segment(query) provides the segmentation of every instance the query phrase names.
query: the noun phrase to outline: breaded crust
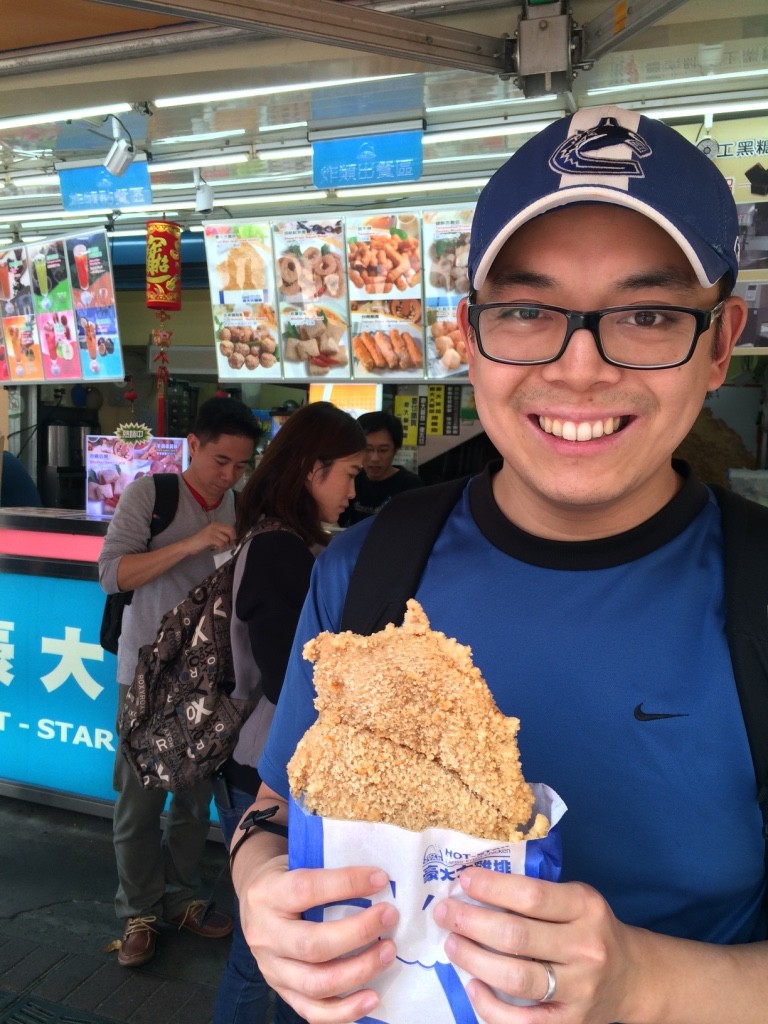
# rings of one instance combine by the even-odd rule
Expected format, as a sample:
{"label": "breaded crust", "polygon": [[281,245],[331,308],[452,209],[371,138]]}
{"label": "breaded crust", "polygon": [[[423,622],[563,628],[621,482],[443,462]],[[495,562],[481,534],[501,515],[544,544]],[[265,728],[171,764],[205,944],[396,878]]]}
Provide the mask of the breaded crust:
{"label": "breaded crust", "polygon": [[[299,745],[289,767],[294,787],[303,794],[305,806],[317,814],[338,819],[384,822],[417,832],[432,826],[502,841],[518,841],[529,836],[520,831],[520,824],[472,792],[457,775],[419,754],[368,731],[341,724],[329,725],[318,719]],[[541,834],[541,821],[536,821],[536,834]]]}
{"label": "breaded crust", "polygon": [[372,636],[323,633],[305,645],[304,656],[313,663],[319,717],[300,742],[287,770],[293,796],[303,795],[306,809],[330,817],[385,821],[418,831],[429,826],[445,827],[487,838],[509,840],[524,838],[533,808],[533,794],[522,775],[516,737],[520,720],[501,715],[479,670],[471,662],[471,649],[433,630],[418,602],[410,600],[402,627],[389,626]]}

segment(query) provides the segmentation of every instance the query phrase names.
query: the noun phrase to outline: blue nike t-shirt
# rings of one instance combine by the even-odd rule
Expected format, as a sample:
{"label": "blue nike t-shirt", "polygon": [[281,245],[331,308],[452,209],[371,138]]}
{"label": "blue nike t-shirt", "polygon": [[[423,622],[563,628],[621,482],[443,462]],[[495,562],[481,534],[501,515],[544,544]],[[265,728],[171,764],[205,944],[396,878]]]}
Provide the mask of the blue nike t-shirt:
{"label": "blue nike t-shirt", "polygon": [[[689,475],[677,496],[649,522],[617,537],[579,543],[542,540],[521,532],[503,516],[492,497],[491,469],[470,484],[440,534],[416,594],[434,628],[468,645],[502,712],[521,719],[519,742],[526,779],[551,785],[569,805],[561,824],[564,858],[562,881],[580,880],[601,891],[620,920],[667,934],[720,943],[746,942],[758,937],[765,872],[764,849],[753,767],[724,631],[725,614],[720,511],[709,491]],[[350,572],[369,525],[362,524],[336,539],[317,562],[267,748],[259,765],[260,776],[276,791],[287,796],[286,765],[299,739],[315,718],[312,666],[301,657],[302,644],[322,630],[337,631]]]}

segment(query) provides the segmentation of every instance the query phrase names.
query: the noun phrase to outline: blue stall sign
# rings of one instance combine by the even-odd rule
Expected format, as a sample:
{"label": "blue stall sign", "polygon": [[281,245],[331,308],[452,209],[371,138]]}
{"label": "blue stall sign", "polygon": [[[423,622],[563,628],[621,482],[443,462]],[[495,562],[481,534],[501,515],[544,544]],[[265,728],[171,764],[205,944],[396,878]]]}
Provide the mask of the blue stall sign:
{"label": "blue stall sign", "polygon": [[315,142],[313,144],[313,182],[316,188],[321,189],[368,186],[419,180],[422,173],[422,131],[407,131]]}
{"label": "blue stall sign", "polygon": [[[105,595],[96,582],[48,577],[43,580],[36,576],[0,574],[0,774],[0,778],[44,788],[112,801],[112,775],[117,739],[115,732],[117,701],[116,659],[99,645],[99,630]],[[41,606],[41,586],[45,590],[44,611]]]}
{"label": "blue stall sign", "polygon": [[[105,595],[96,581],[5,573],[0,573],[0,780],[41,789],[75,796],[90,801],[111,803],[115,797],[112,783],[115,754],[119,744],[116,723],[118,699],[117,658],[100,647],[99,634]],[[210,807],[211,822],[219,822],[213,800]],[[41,608],[41,587],[44,591],[44,612]]]}
{"label": "blue stall sign", "polygon": [[153,202],[148,167],[146,161],[135,161],[119,177],[111,174],[103,165],[81,168],[62,169],[58,172],[64,210],[71,211],[98,209],[114,210],[147,205]]}

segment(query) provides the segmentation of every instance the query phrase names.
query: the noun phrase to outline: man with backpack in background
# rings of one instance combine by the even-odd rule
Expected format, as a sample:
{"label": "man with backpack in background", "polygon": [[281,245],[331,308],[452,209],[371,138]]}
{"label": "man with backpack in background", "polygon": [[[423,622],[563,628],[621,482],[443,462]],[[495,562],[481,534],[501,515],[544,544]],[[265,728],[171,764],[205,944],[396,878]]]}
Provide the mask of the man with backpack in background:
{"label": "man with backpack in background", "polygon": [[[106,592],[133,591],[133,598],[124,610],[118,650],[119,717],[128,687],[132,684],[140,647],[154,641],[162,616],[215,569],[214,554],[227,551],[234,543],[235,503],[232,489],[248,466],[261,431],[247,406],[232,398],[214,398],[202,404],[189,440],[189,465],[180,478],[164,475],[138,477],[123,493],[107,532],[99,562],[99,581]],[[117,794],[113,822],[113,839],[119,883],[115,901],[116,915],[127,922],[117,958],[121,966],[138,967],[154,957],[158,919],[206,938],[223,938],[232,931],[232,920],[216,910],[202,917],[205,901],[199,898],[199,869],[209,827],[210,782],[173,795],[163,830],[160,819],[168,793],[161,789],[144,789],[118,746],[113,782]]]}
{"label": "man with backpack in background", "polygon": [[[766,510],[704,487],[672,454],[691,428],[707,394],[722,385],[746,316],[745,302],[731,293],[737,274],[739,223],[730,188],[717,166],[672,128],[632,111],[598,106],[562,118],[528,141],[497,171],[481,193],[473,219],[469,263],[472,290],[459,309],[479,417],[502,458],[468,483],[441,524],[413,592],[434,628],[468,645],[502,713],[520,717],[520,754],[527,779],[550,784],[569,806],[560,824],[564,865],[559,883],[472,867],[459,875],[467,900],[445,899],[424,908],[444,932],[446,957],[471,975],[466,991],[476,1015],[489,1024],[609,1024],[763,1024],[768,1003],[765,885],[765,838],[755,772],[767,745],[750,744],[754,723],[768,708],[767,575],[758,553],[768,531]],[[389,881],[375,863],[342,869],[286,871],[284,839],[254,826],[231,862],[246,937],[268,983],[312,1024],[379,1016],[372,980],[385,975],[398,953]],[[309,637],[349,627],[347,590],[358,556],[366,562],[372,604],[382,585],[366,556],[388,520],[399,519],[403,550],[389,576],[407,575],[413,543],[429,513],[418,490],[396,498],[374,518],[337,538],[315,567],[270,737],[257,769],[264,782],[252,810],[279,809],[268,824],[287,820],[287,760],[316,716],[311,666],[300,655]],[[343,920],[302,920],[308,909],[338,902],[361,907]],[[750,593],[733,600],[743,576],[752,579]],[[509,1005],[506,998],[533,1000],[539,1005]]]}

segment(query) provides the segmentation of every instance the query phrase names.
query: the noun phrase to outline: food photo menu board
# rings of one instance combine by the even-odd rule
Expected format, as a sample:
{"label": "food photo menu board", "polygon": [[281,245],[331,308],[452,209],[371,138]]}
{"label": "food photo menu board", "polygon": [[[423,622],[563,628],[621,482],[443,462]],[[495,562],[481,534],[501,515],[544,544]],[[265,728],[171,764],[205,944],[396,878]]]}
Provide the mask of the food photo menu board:
{"label": "food photo menu board", "polygon": [[115,306],[114,286],[106,231],[81,234],[0,250],[0,379],[15,382],[123,380],[124,370]]}
{"label": "food photo menu board", "polygon": [[289,379],[325,376],[347,378],[349,374],[349,332],[346,275],[342,221],[338,219],[311,222],[299,221],[281,222],[275,225],[273,238],[277,289],[279,297],[280,340],[284,377]]}
{"label": "food photo menu board", "polygon": [[142,476],[160,473],[182,473],[188,466],[188,449],[186,438],[154,438],[145,425],[129,424],[119,428],[115,435],[88,435],[86,439],[86,481],[85,510],[90,515],[111,518],[125,488]]}
{"label": "food photo menu board", "polygon": [[466,347],[458,327],[457,312],[458,303],[469,291],[468,263],[472,209],[425,211],[423,215],[423,232],[425,271],[426,344],[428,369],[427,376],[432,379],[467,373],[468,361]]}
{"label": "food photo menu board", "polygon": [[472,208],[454,210],[406,211],[275,222],[209,223],[204,226],[219,380],[225,383],[270,378],[311,381],[315,379],[404,382],[467,376],[467,361],[456,318],[458,302],[468,289],[467,257]]}
{"label": "food photo menu board", "polygon": [[408,212],[397,214],[382,214],[357,218],[347,218],[346,223],[353,363],[353,377],[363,380],[424,379],[424,361],[422,315],[421,235],[419,216],[415,213]]}
{"label": "food photo menu board", "polygon": [[206,257],[212,300],[212,310],[219,381],[241,383],[246,380],[282,379],[282,372],[277,320],[271,229],[269,222],[261,222],[236,225],[229,222],[225,224],[206,224],[204,230]]}

